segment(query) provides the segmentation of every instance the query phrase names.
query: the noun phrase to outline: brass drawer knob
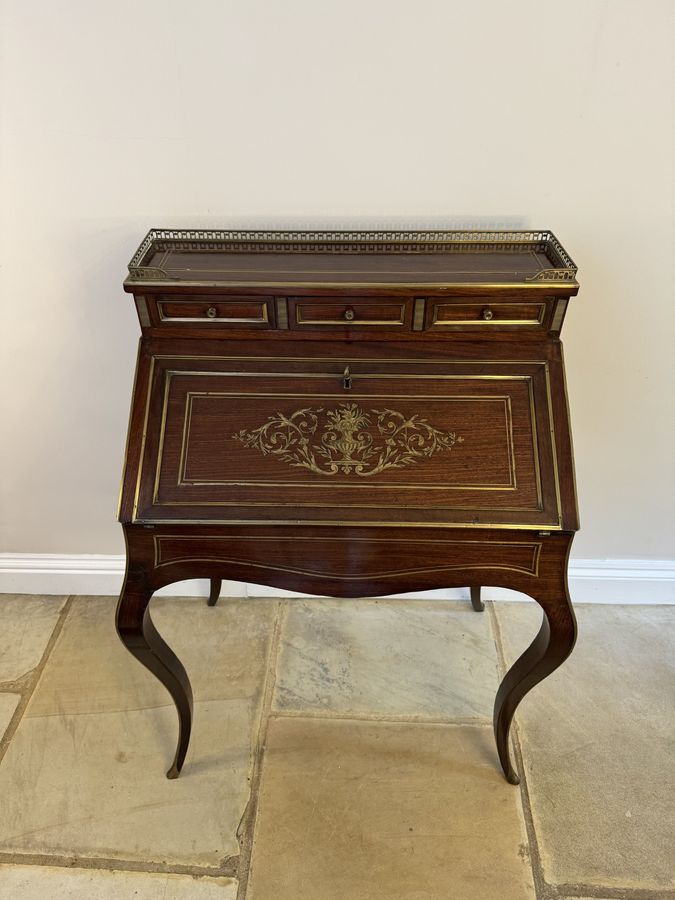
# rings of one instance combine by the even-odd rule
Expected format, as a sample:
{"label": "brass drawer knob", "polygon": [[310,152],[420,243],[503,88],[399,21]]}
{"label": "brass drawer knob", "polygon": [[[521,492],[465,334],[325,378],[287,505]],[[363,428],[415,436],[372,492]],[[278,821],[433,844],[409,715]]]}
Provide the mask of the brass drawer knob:
{"label": "brass drawer knob", "polygon": [[355,313],[353,309],[349,308],[347,309],[346,309],[344,313],[344,317],[346,321],[353,321],[355,317]]}
{"label": "brass drawer knob", "polygon": [[207,309],[206,313],[207,317],[212,319],[216,317],[217,315],[217,310],[215,307],[211,307]]}
{"label": "brass drawer knob", "polygon": [[489,308],[485,308],[482,312],[482,316],[483,320],[488,321],[492,320],[493,318],[493,311]]}

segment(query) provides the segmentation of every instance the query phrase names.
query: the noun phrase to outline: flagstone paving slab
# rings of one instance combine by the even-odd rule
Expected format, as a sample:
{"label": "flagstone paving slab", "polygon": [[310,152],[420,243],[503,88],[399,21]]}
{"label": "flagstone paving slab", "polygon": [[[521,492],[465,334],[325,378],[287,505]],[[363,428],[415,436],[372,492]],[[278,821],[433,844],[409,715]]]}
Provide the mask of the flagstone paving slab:
{"label": "flagstone paving slab", "polygon": [[420,900],[444,900],[455,896],[467,900],[535,900],[520,806],[520,792],[506,783],[499,771],[489,727],[332,720],[300,717],[280,717],[271,720],[266,746],[247,900],[342,900],[346,898]]}
{"label": "flagstone paving slab", "polygon": [[119,900],[124,897],[136,900],[236,900],[237,883],[231,879],[168,874],[16,865],[0,865],[0,895],[15,900],[43,900],[47,897],[51,900]]}
{"label": "flagstone paving slab", "polygon": [[453,602],[357,601],[326,601],[290,601],[282,633],[278,671],[273,706],[278,711],[322,712],[380,716],[480,719],[490,722],[497,683],[497,658],[487,616],[474,612],[469,604]]}
{"label": "flagstone paving slab", "polygon": [[10,693],[0,693],[0,740],[2,739],[16,709],[21,699],[21,695],[9,692]]}
{"label": "flagstone paving slab", "polygon": [[65,602],[66,597],[17,595],[0,595],[0,683],[17,680],[38,666]]}
{"label": "flagstone paving slab", "polygon": [[160,684],[124,649],[115,632],[112,615],[114,602],[105,598],[78,598],[44,669],[38,686],[0,767],[0,794],[3,798],[3,815],[0,819],[0,851],[68,855],[215,867],[239,852],[236,830],[250,795],[251,748],[258,715],[277,605],[266,601],[225,603],[213,609],[190,600],[158,600],[156,624],[181,656],[195,688],[195,716],[191,745],[181,778],[170,782],[164,777],[175,748],[177,721],[172,701]]}
{"label": "flagstone paving slab", "polygon": [[[675,655],[673,651],[675,607],[590,605],[578,607],[579,637],[571,657],[524,700],[517,713],[533,819],[546,880],[554,884],[578,884],[617,888],[662,890],[675,888],[675,765]],[[535,603],[497,604],[496,609],[507,658],[511,663],[535,634],[542,615]]]}

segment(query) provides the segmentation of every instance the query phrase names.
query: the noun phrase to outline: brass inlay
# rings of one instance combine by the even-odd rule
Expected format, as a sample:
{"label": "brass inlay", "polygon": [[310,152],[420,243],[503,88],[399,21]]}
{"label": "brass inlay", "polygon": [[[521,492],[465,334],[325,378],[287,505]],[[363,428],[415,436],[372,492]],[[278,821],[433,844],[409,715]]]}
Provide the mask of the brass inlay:
{"label": "brass inlay", "polygon": [[413,331],[422,331],[424,327],[425,307],[425,298],[415,298],[414,302],[413,325]]}
{"label": "brass inlay", "polygon": [[[418,573],[461,569],[499,570],[510,571],[538,576],[542,542],[460,541],[439,539],[425,542],[425,546],[432,546],[436,544],[461,548],[473,544],[479,544],[481,548],[489,547],[529,549],[532,553],[532,560],[529,567],[513,565],[484,564],[439,566],[393,572],[365,573],[358,575],[333,575],[296,569],[291,570],[299,574],[344,580],[360,580],[366,578],[386,578]],[[170,565],[207,562],[233,562],[237,564],[266,567],[264,564],[250,563],[220,556],[212,558],[206,557],[184,557],[162,558],[162,542],[176,542],[197,541],[201,543],[224,541],[229,544],[235,541],[286,543],[297,544],[299,538],[284,536],[227,536],[153,535],[154,557],[154,568]],[[419,539],[396,538],[392,540],[380,538],[358,538],[350,537],[350,543],[386,543],[420,543]],[[302,537],[302,543],[311,542],[336,543],[339,539],[314,536]]]}
{"label": "brass inlay", "polygon": [[561,326],[563,321],[566,309],[569,301],[568,298],[559,298],[555,310],[551,326],[551,331],[560,331]]}
{"label": "brass inlay", "polygon": [[[228,288],[286,290],[307,288],[316,289],[322,288],[333,289],[375,289],[383,291],[391,290],[393,282],[357,281],[300,281],[294,282],[276,279],[272,280],[247,280],[226,282]],[[412,281],[403,283],[406,290],[426,293],[449,287],[453,290],[479,287],[482,289],[508,292],[532,289],[540,295],[546,288],[551,289],[551,283],[543,281],[486,282],[478,280],[465,282],[453,281],[440,281],[432,282]],[[124,283],[135,285],[139,280],[150,287],[160,287],[168,282],[177,282],[190,288],[197,287],[215,287],[222,286],[224,282],[213,279],[209,280],[182,280],[162,272],[160,277],[150,278],[143,275],[137,277],[131,276]],[[573,281],[554,287],[578,288],[578,284]],[[138,272],[153,271],[139,268]]]}
{"label": "brass inlay", "polygon": [[355,403],[343,403],[331,409],[306,407],[290,414],[278,413],[252,431],[241,430],[232,437],[248,448],[255,448],[265,455],[272,455],[293,467],[300,467],[324,476],[334,476],[340,472],[361,477],[371,477],[391,468],[401,468],[415,464],[464,440],[453,432],[444,432],[434,427],[426,420],[415,414],[408,415],[389,409],[374,409],[365,411]]}
{"label": "brass inlay", "polygon": [[[538,509],[543,512],[543,502],[541,478],[539,455],[539,442],[537,430],[536,410],[534,396],[533,382],[530,380],[528,384],[528,391],[530,411],[530,416],[532,424],[533,457],[534,461]],[[561,511],[558,511],[559,516]]]}
{"label": "brass inlay", "polygon": [[552,397],[549,366],[546,362],[545,371],[545,375],[547,399],[550,433],[551,441],[551,449],[553,461],[554,478],[557,508],[558,514],[558,523],[562,524],[562,511],[558,467],[556,440],[555,435]]}
{"label": "brass inlay", "polygon": [[[531,326],[542,325],[544,320],[546,309],[546,303],[537,304],[539,311],[537,319],[511,319],[497,318],[493,316],[489,318],[481,317],[473,319],[453,319],[439,318],[439,311],[441,306],[453,306],[444,302],[434,303],[433,319],[430,325],[435,326],[470,327],[487,327],[516,325],[523,326],[527,325]],[[456,304],[462,307],[475,306],[479,313],[483,308],[485,304]]]}
{"label": "brass inlay", "polygon": [[135,297],[136,305],[140,323],[142,327],[151,327],[151,322],[148,310],[147,303],[145,296],[137,295]]}
{"label": "brass inlay", "polygon": [[532,531],[543,527],[552,532],[563,531],[560,524],[539,523],[473,522],[453,522],[431,521],[400,522],[369,520],[326,520],[310,519],[300,520],[278,519],[198,519],[194,518],[184,519],[159,519],[140,517],[135,517],[132,524],[165,526],[172,525],[201,525],[206,526],[223,525],[250,526],[264,525],[269,526],[284,525],[345,527],[351,529],[358,527],[379,527],[437,529],[483,529]]}
{"label": "brass inlay", "polygon": [[[451,397],[439,397],[431,395],[397,395],[391,394],[379,395],[370,394],[362,396],[371,399],[431,400],[444,403],[467,401],[473,403],[501,402],[504,406],[504,412],[509,472],[509,482],[500,484],[449,484],[437,485],[414,482],[393,485],[369,484],[366,488],[386,491],[401,491],[422,489],[430,491],[514,491],[517,486],[511,404],[511,396],[496,395],[483,397],[470,395],[455,395]],[[305,397],[312,400],[341,399],[340,394],[260,393],[212,392],[187,392],[186,397],[177,486],[188,485],[271,487],[314,489],[319,487],[316,483],[265,480],[260,481],[189,479],[186,473],[193,405],[195,398],[217,399],[223,397],[251,400],[263,397],[272,397],[279,399]],[[158,503],[159,474],[163,458],[158,455],[153,503],[159,505],[192,505],[188,502]],[[339,482],[325,482],[320,485],[321,490],[335,488],[365,489],[366,484]],[[200,502],[199,506],[216,505],[240,505],[236,503],[218,502]],[[271,506],[276,504],[247,501],[246,506]],[[527,510],[529,507],[508,507],[510,511]],[[167,379],[176,374],[185,374],[169,371]],[[526,381],[526,377],[511,376],[515,379]],[[323,505],[303,502],[302,506]],[[349,507],[362,508],[357,504],[348,504]],[[484,376],[467,376],[479,379]],[[539,497],[540,487],[538,483],[537,490]],[[464,508],[453,505],[453,509]],[[212,374],[202,372],[193,374]]]}
{"label": "brass inlay", "polygon": [[[134,404],[132,399],[128,418],[127,437],[126,437],[124,457],[118,497],[117,514],[118,521],[121,515],[121,510],[129,456],[129,450],[132,434],[131,429],[133,418]],[[132,392],[132,397],[135,398],[141,361],[142,342],[139,341],[137,351]],[[139,462],[139,472],[140,470],[140,460]]]}
{"label": "brass inlay", "polygon": [[[138,470],[136,482],[132,515],[132,519],[136,520],[137,516],[141,481],[143,471],[144,459],[147,436],[147,430],[151,398],[155,365],[155,357],[153,356],[150,361],[150,366],[147,383],[147,395],[146,399],[140,450],[138,461]],[[141,350],[139,346],[139,365],[140,363],[140,354]]]}
{"label": "brass inlay", "polygon": [[[502,359],[498,360],[484,359],[462,359],[452,360],[444,359],[440,360],[409,356],[401,357],[363,357],[342,358],[343,360],[354,363],[372,362],[381,363],[399,363],[409,365],[453,365],[504,366],[521,365],[541,367],[546,365],[545,361],[538,359]],[[267,355],[263,356],[247,355],[243,356],[231,355],[211,355],[207,354],[191,355],[171,353],[173,354],[153,354],[153,358],[159,360],[215,360],[264,362],[286,362],[291,361],[314,362],[334,362],[334,357],[318,356],[288,356],[280,357]],[[501,375],[495,377],[529,377],[527,376],[517,376]],[[218,372],[206,372],[201,374],[218,374]],[[475,376],[465,376],[470,378]]]}
{"label": "brass inlay", "polygon": [[[260,316],[239,317],[217,316],[218,315],[208,316],[208,320],[203,316],[192,316],[190,317],[165,315],[163,307],[163,301],[157,301],[157,305],[160,321],[165,322],[176,322],[203,323],[206,321],[209,323],[224,323],[233,324],[238,323],[263,324],[268,322],[268,307],[265,301],[261,302]],[[221,306],[228,306],[222,301],[218,301]],[[166,301],[172,303],[176,303],[180,301]],[[195,301],[190,301],[191,305]]]}
{"label": "brass inlay", "polygon": [[[312,362],[323,361],[332,361],[330,357],[303,357],[201,356],[169,354],[151,355],[147,387],[147,394],[132,514],[132,521],[141,524],[165,524],[167,520],[139,517],[140,488],[144,464],[146,441],[155,362],[164,359],[187,360],[197,359],[277,362],[300,361]],[[439,522],[417,521],[413,522],[322,520],[306,520],[312,526],[337,526],[341,527],[376,526],[403,528],[432,527],[437,528],[471,528],[531,530],[534,523],[482,522]],[[171,524],[215,525],[288,525],[288,519],[192,519],[171,519]],[[548,385],[548,363],[536,360],[463,360],[456,365],[522,365],[544,367],[546,380]],[[479,375],[404,376],[403,377],[429,377],[479,379],[531,380],[531,375],[506,375],[489,376]],[[557,523],[544,523],[552,531],[562,531],[562,521],[557,461],[555,451],[553,456],[557,503]],[[356,358],[348,360],[355,363],[374,362],[415,364],[419,363],[438,364],[436,360],[397,358],[382,360],[375,358]],[[191,374],[206,375],[227,374],[231,375],[250,374],[238,372],[229,373],[207,372],[202,371]],[[539,495],[541,490],[538,463],[538,454],[535,448],[535,457],[537,461],[537,490]],[[549,427],[553,429],[552,409],[549,395]],[[533,426],[537,428],[534,407],[532,413]],[[161,464],[161,456],[157,461],[157,474]],[[187,374],[177,369],[175,374]],[[256,373],[260,376],[271,373]]]}
{"label": "brass inlay", "polygon": [[284,330],[288,329],[288,300],[284,297],[276,297],[277,327]]}
{"label": "brass inlay", "polygon": [[[333,325],[354,326],[367,325],[371,326],[382,325],[388,325],[397,326],[405,324],[405,303],[400,304],[399,319],[368,319],[356,318],[316,319],[304,318],[303,316],[301,303],[296,303],[295,309],[296,317],[296,324],[301,325]],[[369,303],[371,307],[379,304]]]}

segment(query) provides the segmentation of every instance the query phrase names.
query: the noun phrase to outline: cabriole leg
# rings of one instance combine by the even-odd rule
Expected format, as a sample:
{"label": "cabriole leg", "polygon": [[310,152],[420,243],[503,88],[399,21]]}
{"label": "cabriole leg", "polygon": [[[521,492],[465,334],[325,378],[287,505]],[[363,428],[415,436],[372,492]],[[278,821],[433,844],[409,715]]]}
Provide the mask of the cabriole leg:
{"label": "cabriole leg", "polygon": [[210,582],[210,593],[208,601],[208,606],[215,606],[219,598],[222,586],[222,579],[212,578]]}
{"label": "cabriole leg", "polygon": [[470,587],[470,593],[471,601],[474,611],[484,611],[484,604],[481,598],[481,587],[479,586],[477,587]]}
{"label": "cabriole leg", "polygon": [[509,749],[509,732],[514,713],[523,697],[536,685],[561,665],[570,654],[574,646],[577,633],[576,620],[564,579],[558,591],[535,596],[544,613],[541,627],[532,644],[511,667],[502,681],[495,700],[493,724],[500,761],[507,780],[513,784],[518,784],[519,780],[511,761]]}
{"label": "cabriole leg", "polygon": [[123,644],[167,688],[173,699],[178,713],[179,727],[177,747],[173,762],[167,773],[167,778],[177,778],[183,765],[187,751],[190,737],[193,711],[193,702],[191,686],[187,675],[180,661],[158,633],[150,616],[149,603],[152,593],[144,576],[127,573],[116,611],[116,627]]}

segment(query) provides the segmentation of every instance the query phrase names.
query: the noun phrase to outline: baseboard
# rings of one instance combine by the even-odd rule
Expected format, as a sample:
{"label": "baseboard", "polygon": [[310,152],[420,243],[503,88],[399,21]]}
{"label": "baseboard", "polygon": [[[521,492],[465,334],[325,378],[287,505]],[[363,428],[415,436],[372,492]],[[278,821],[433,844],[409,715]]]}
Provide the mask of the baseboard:
{"label": "baseboard", "polygon": [[[124,573],[124,557],[110,555],[8,554],[0,554],[0,593],[78,595],[114,595],[119,593]],[[569,571],[570,589],[574,602],[633,604],[675,604],[675,560],[616,559],[612,560],[579,560],[571,560]],[[287,591],[230,581],[223,584],[223,595],[235,597],[304,596]],[[157,593],[172,596],[208,596],[208,580],[197,580],[171,585]],[[424,591],[413,595],[395,595],[445,599],[467,599],[469,591],[462,589]],[[503,589],[486,587],[483,595],[488,599],[523,599],[524,595]]]}

